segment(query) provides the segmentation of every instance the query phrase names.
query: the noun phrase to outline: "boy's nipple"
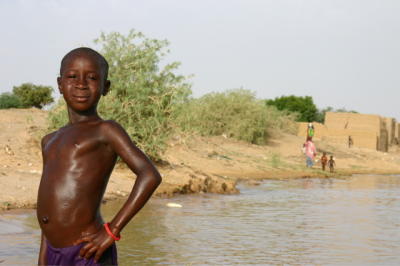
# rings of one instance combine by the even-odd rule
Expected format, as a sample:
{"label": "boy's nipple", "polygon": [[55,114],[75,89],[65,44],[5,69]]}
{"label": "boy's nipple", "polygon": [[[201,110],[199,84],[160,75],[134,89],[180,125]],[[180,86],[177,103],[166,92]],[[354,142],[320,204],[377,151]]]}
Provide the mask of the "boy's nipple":
{"label": "boy's nipple", "polygon": [[42,222],[45,224],[47,224],[49,220],[47,216],[43,216],[42,218]]}

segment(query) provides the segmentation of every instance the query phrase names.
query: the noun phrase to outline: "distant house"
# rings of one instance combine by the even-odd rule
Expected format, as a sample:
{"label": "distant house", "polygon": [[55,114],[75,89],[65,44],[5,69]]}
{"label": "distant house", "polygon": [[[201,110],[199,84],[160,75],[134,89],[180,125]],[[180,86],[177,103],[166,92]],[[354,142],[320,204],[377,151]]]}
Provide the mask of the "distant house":
{"label": "distant house", "polygon": [[[387,152],[389,147],[389,145],[398,144],[400,132],[400,124],[396,123],[396,119],[382,117],[378,115],[338,112],[327,112],[325,116],[325,123],[322,124],[314,122],[313,124],[315,128],[315,138],[323,140],[325,139],[334,142],[345,144],[347,145],[349,136],[351,136],[353,140],[353,146],[363,148],[367,148]],[[306,136],[307,124],[309,123],[299,123],[299,127],[298,136]]]}

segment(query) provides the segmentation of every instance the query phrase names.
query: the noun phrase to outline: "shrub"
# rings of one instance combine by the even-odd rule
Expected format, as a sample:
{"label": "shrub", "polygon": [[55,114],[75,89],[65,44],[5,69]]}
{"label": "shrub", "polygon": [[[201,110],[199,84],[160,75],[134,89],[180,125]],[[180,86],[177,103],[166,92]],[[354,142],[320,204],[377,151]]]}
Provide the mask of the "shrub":
{"label": "shrub", "polygon": [[18,97],[21,103],[22,107],[35,107],[40,109],[44,106],[50,103],[55,102],[51,95],[53,90],[51,87],[47,86],[35,85],[31,83],[25,83],[21,85],[13,87],[13,94]]}
{"label": "shrub", "polygon": [[68,114],[66,108],[66,104],[63,98],[61,97],[55,105],[50,109],[48,117],[49,126],[48,128],[48,132],[56,130],[61,127],[65,125],[69,122],[68,118]]}
{"label": "shrub", "polygon": [[9,93],[2,93],[0,96],[0,109],[19,108],[23,107],[22,106],[21,103],[19,99],[16,95]]}
{"label": "shrub", "polygon": [[177,123],[183,131],[196,132],[205,136],[220,135],[224,134],[230,137],[256,144],[265,144],[268,138],[273,132],[280,131],[293,132],[295,129],[294,116],[286,112],[278,111],[276,108],[265,105],[264,101],[258,100],[253,93],[247,90],[238,89],[220,93],[210,93],[198,99],[193,99],[185,105],[185,109],[181,112],[177,118]]}

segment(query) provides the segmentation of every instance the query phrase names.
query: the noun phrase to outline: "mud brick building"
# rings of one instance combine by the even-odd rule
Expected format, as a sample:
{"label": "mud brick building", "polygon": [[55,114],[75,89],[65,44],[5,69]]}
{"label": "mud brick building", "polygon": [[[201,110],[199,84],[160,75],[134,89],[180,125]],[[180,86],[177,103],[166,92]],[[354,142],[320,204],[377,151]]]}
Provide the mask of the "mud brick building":
{"label": "mud brick building", "polygon": [[[383,117],[377,115],[337,112],[327,112],[325,116],[325,123],[322,124],[314,122],[315,134],[314,139],[327,140],[338,143],[347,145],[349,136],[351,136],[353,140],[353,146],[363,148],[374,149],[380,151],[387,152],[390,145],[398,144],[400,133],[400,124],[396,123],[396,119]],[[306,137],[307,132],[307,123],[299,123],[299,128],[298,135]]]}

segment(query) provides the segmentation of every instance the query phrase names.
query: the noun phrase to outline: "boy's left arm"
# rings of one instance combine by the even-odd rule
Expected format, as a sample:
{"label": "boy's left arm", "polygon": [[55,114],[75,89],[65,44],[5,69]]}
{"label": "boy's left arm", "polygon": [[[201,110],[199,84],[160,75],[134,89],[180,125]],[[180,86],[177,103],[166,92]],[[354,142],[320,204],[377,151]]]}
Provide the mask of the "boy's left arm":
{"label": "boy's left arm", "polygon": [[[105,140],[111,147],[137,176],[134,186],[127,200],[121,209],[110,223],[109,226],[112,233],[117,237],[124,227],[145,204],[161,182],[161,176],[153,164],[143,152],[133,143],[128,135],[120,125],[112,121],[108,121],[104,123],[102,130],[105,136]],[[107,233],[104,227],[94,234],[82,238],[75,243],[89,242],[80,250],[80,256],[88,259],[94,255],[95,261],[99,260],[102,254],[108,247],[112,245],[115,240]]]}

